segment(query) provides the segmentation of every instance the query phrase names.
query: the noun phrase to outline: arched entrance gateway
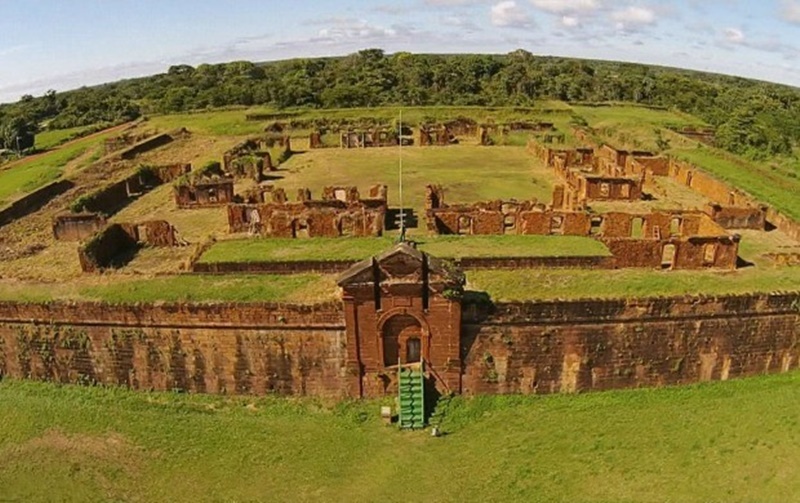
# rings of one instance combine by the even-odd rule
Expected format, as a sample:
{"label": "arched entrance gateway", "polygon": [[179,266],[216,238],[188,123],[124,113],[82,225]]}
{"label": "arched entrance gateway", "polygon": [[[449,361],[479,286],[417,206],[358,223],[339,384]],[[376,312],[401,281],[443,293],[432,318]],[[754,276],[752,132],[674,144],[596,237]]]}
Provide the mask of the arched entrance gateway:
{"label": "arched entrance gateway", "polygon": [[439,260],[421,252],[408,243],[401,243],[382,255],[358,263],[341,275],[339,283],[343,290],[347,336],[348,370],[352,378],[349,388],[351,396],[378,396],[396,392],[397,366],[423,362],[429,379],[440,392],[461,392],[460,334],[461,328],[461,316],[460,293],[463,287],[463,277]]}

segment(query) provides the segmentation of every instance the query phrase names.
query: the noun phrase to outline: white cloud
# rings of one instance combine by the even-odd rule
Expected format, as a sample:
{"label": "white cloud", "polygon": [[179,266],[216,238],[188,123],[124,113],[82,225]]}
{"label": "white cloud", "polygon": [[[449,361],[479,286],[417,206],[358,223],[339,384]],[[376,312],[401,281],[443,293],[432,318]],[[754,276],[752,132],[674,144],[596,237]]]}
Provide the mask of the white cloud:
{"label": "white cloud", "polygon": [[492,25],[499,27],[506,27],[523,28],[531,25],[530,18],[523,8],[517,5],[516,0],[504,0],[491,7],[491,12],[490,17]]}
{"label": "white cloud", "polygon": [[800,24],[800,1],[796,0],[782,0],[782,9],[781,14],[784,20],[796,24]]}
{"label": "white cloud", "polygon": [[580,21],[577,17],[565,15],[566,16],[562,16],[561,20],[561,24],[565,27],[570,28],[576,27],[580,25]]}
{"label": "white cloud", "polygon": [[635,6],[631,6],[624,9],[613,12],[611,16],[613,20],[626,26],[629,25],[644,25],[653,24],[656,20],[656,16],[654,11],[648,8]]}
{"label": "white cloud", "polygon": [[735,44],[743,44],[746,38],[744,33],[740,29],[729,27],[724,30],[725,40],[730,43]]}
{"label": "white cloud", "polygon": [[533,5],[538,8],[545,11],[556,14],[560,14],[593,11],[597,9],[601,6],[599,0],[530,0]]}

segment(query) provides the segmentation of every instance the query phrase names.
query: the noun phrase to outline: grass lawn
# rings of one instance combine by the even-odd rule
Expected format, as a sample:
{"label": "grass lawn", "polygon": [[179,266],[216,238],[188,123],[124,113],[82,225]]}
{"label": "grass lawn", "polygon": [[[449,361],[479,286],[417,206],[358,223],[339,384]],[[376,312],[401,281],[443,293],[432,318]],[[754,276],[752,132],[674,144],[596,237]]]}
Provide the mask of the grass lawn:
{"label": "grass lawn", "polygon": [[68,146],[63,147],[16,164],[10,168],[0,171],[0,206],[57,179],[63,174],[65,166],[70,162],[80,157],[90,149],[100,145],[104,138],[114,133],[109,133],[105,135],[99,135],[76,141]]}
{"label": "grass lawn", "polygon": [[67,129],[47,130],[36,134],[35,139],[35,148],[38,150],[47,150],[57,146],[71,139],[85,131],[94,127],[92,124],[88,126],[81,126]]}
{"label": "grass lawn", "polygon": [[[425,187],[429,184],[441,184],[445,190],[445,203],[472,203],[480,201],[515,198],[519,200],[537,199],[545,203],[551,202],[555,177],[551,171],[520,147],[484,147],[468,145],[457,145],[446,147],[406,147],[402,151],[404,194],[404,206],[413,208],[421,220],[424,216]],[[393,207],[399,206],[398,177],[399,156],[397,148],[376,148],[372,149],[329,149],[309,151],[292,157],[276,174],[284,178],[275,181],[276,186],[283,187],[292,196],[300,188],[310,187],[315,198],[320,197],[323,187],[333,185],[356,185],[364,196],[373,184],[386,184],[389,189],[389,204]]]}
{"label": "grass lawn", "polygon": [[783,502],[800,500],[800,478],[796,476],[798,446],[800,442],[800,372],[677,388],[538,397],[492,396],[453,399],[442,426],[447,435],[435,439],[426,431],[405,433],[383,425],[378,418],[379,402],[369,401],[326,406],[312,400],[143,393],[114,388],[88,388],[6,380],[0,382],[0,485],[3,501],[410,501],[433,501],[662,502]]}
{"label": "grass lawn", "polygon": [[735,157],[708,147],[676,150],[675,155],[698,165],[704,170],[725,181],[747,192],[759,200],[769,204],[796,220],[800,220],[800,200],[797,196],[800,191],[800,167],[788,165],[784,170],[774,168],[767,163],[756,163],[743,161],[737,162]]}
{"label": "grass lawn", "polygon": [[53,283],[42,283],[7,280],[0,282],[0,301],[46,302],[56,300],[104,301],[113,303],[164,302],[268,302],[275,301],[310,304],[338,300],[338,293],[333,276],[313,274],[283,275],[227,275],[221,276],[175,275],[141,279],[114,273],[108,275],[82,278],[67,282]]}
{"label": "grass lawn", "polygon": [[691,270],[663,271],[647,269],[597,270],[579,269],[524,269],[511,271],[507,270],[476,270],[467,272],[468,289],[487,292],[494,301],[515,301],[545,299],[604,298],[692,295],[742,294],[754,292],[796,291],[800,288],[800,267],[767,267],[750,267],[734,271],[695,271]]}
{"label": "grass lawn", "polygon": [[[286,238],[231,240],[221,241],[213,245],[199,260],[204,263],[322,260],[361,260],[385,252],[394,245],[393,237],[377,238],[318,238],[301,240]],[[555,256],[604,256],[610,253],[601,242],[585,237],[569,236],[432,236],[415,238],[421,250],[442,258],[480,257]]]}

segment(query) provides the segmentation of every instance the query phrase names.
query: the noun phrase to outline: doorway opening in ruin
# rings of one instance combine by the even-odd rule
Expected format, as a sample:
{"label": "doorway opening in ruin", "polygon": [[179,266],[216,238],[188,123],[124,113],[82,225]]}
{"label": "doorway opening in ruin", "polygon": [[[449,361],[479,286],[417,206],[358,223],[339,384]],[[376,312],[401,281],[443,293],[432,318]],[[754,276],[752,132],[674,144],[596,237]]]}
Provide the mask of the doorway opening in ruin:
{"label": "doorway opening in ruin", "polygon": [[688,171],[686,175],[686,186],[691,187],[693,177],[693,173],[690,171]]}
{"label": "doorway opening in ruin", "polygon": [[553,234],[564,235],[564,217],[559,215],[560,216],[552,216],[550,223],[550,233]]}
{"label": "doorway opening in ruin", "polygon": [[394,316],[385,322],[382,330],[383,348],[383,358],[384,366],[392,366],[400,364],[419,362],[422,358],[422,328],[419,321],[414,316],[402,314]]}
{"label": "doorway opening in ruin", "polygon": [[603,197],[609,197],[610,193],[610,185],[607,183],[601,183],[600,186],[600,196]]}
{"label": "doorway opening in ruin", "polygon": [[295,238],[310,238],[309,227],[309,221],[305,220],[294,220],[292,223],[292,236]]}
{"label": "doorway opening in ruin", "polygon": [[670,222],[670,236],[679,236],[681,232],[681,219],[678,217],[673,217]]}
{"label": "doorway opening in ruin", "polygon": [[348,216],[343,216],[339,221],[338,227],[339,235],[347,237],[355,235],[355,226],[354,222],[352,218]]}
{"label": "doorway opening in ruin", "polygon": [[630,185],[626,184],[625,184],[620,187],[621,192],[621,197],[626,199],[630,198]]}
{"label": "doorway opening in ruin", "polygon": [[717,245],[712,243],[704,245],[703,252],[703,265],[710,266],[714,265],[716,256],[717,249]]}
{"label": "doorway opening in ruin", "polygon": [[148,234],[147,230],[148,230],[147,226],[143,225],[139,225],[138,227],[137,225],[137,238],[139,242],[146,243],[148,240]]}
{"label": "doorway opening in ruin", "polygon": [[472,219],[467,216],[459,216],[457,224],[458,226],[458,234],[465,235],[472,234],[471,229]]}
{"label": "doorway opening in ruin", "polygon": [[516,217],[513,215],[505,215],[503,223],[503,230],[504,234],[515,234],[516,226]]}
{"label": "doorway opening in ruin", "polygon": [[420,362],[421,358],[421,340],[417,337],[412,337],[408,339],[406,347],[406,363],[416,363]]}
{"label": "doorway opening in ruin", "polygon": [[197,201],[197,197],[195,192],[194,190],[190,190],[188,193],[188,200],[191,202],[195,202]]}
{"label": "doorway opening in ruin", "polygon": [[665,244],[662,251],[661,269],[671,269],[674,265],[676,254],[676,246],[673,244]]}
{"label": "doorway opening in ruin", "polygon": [[639,217],[632,219],[631,232],[631,238],[641,239],[643,236],[644,219]]}
{"label": "doorway opening in ruin", "polygon": [[336,200],[344,202],[347,202],[347,194],[346,190],[342,189],[337,189],[335,190],[334,191],[334,196]]}
{"label": "doorway opening in ruin", "polygon": [[600,235],[601,231],[603,219],[602,217],[592,217],[590,223],[590,235]]}

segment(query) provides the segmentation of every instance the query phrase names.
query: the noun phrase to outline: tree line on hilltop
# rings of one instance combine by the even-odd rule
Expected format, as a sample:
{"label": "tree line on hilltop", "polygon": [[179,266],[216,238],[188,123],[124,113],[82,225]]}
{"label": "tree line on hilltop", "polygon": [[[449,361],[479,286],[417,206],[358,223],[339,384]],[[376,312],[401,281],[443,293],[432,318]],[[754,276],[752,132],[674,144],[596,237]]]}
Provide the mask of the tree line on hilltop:
{"label": "tree line on hilltop", "polygon": [[42,97],[25,96],[17,103],[0,107],[0,147],[15,148],[14,142],[42,127],[57,129],[107,122],[120,122],[151,113],[170,113],[237,105],[263,105],[277,107],[341,108],[397,105],[414,106],[456,105],[495,106],[530,106],[547,99],[575,102],[627,102],[666,107],[698,116],[716,128],[719,147],[755,158],[789,153],[800,138],[800,89],[742,78],[634,64],[535,56],[521,49],[505,55],[438,55],[398,53],[388,55],[379,49],[367,49],[344,57],[287,60],[260,64],[242,61],[221,64],[173,65],[166,73],[60,93],[50,91]]}

